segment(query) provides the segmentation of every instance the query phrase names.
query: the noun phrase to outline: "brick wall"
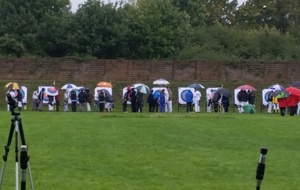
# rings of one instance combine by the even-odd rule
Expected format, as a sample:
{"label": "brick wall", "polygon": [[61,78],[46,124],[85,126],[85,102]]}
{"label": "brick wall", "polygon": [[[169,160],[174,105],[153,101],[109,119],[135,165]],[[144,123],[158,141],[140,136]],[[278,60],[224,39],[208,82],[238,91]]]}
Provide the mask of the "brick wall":
{"label": "brick wall", "polygon": [[87,81],[99,81],[103,80],[110,81],[152,81],[159,78],[163,78],[174,81],[203,81],[207,82],[214,81],[220,81],[233,82],[240,81],[252,83],[262,82],[290,82],[300,80],[300,64],[296,62],[237,62],[233,63],[227,62],[197,61],[150,61],[128,60],[91,60],[86,62],[82,62],[72,59],[62,59],[50,58],[48,59],[26,58],[20,59],[0,59],[0,79],[5,80],[52,80],[71,81],[69,82],[78,81],[84,82]]}

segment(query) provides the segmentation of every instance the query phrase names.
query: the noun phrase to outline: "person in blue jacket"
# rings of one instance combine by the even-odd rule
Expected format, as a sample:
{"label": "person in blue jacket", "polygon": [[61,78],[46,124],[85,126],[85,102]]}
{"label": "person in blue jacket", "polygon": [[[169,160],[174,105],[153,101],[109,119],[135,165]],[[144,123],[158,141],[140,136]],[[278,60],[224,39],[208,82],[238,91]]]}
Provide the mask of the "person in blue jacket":
{"label": "person in blue jacket", "polygon": [[154,106],[153,110],[154,112],[158,112],[158,101],[160,94],[158,90],[156,90],[153,94],[153,106]]}
{"label": "person in blue jacket", "polygon": [[188,90],[186,93],[186,104],[187,102],[186,107],[186,111],[188,112],[192,112],[192,108],[193,98],[193,94],[191,90]]}
{"label": "person in blue jacket", "polygon": [[166,103],[165,90],[166,89],[162,89],[159,94],[159,99],[158,100],[160,107],[160,112],[165,112]]}

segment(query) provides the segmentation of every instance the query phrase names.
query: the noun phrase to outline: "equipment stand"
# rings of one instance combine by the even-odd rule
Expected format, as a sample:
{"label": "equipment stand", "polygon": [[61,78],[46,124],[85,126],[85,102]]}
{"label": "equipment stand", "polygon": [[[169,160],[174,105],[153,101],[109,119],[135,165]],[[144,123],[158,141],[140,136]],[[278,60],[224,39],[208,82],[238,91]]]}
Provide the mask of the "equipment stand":
{"label": "equipment stand", "polygon": [[2,182],[5,169],[6,162],[8,157],[9,149],[13,136],[14,131],[15,133],[15,157],[16,185],[16,190],[19,190],[18,182],[19,183],[18,177],[19,177],[18,170],[19,164],[18,165],[19,160],[18,157],[19,147],[18,138],[18,134],[20,131],[20,135],[22,146],[21,144],[20,159],[20,166],[22,170],[21,189],[22,190],[26,190],[26,172],[28,167],[31,186],[31,189],[34,190],[33,183],[29,161],[28,150],[25,139],[25,137],[21,120],[20,115],[20,113],[17,113],[12,110],[11,115],[11,125],[9,134],[7,144],[5,147],[5,155],[3,155],[3,165],[1,174],[0,179],[0,190],[1,190]]}

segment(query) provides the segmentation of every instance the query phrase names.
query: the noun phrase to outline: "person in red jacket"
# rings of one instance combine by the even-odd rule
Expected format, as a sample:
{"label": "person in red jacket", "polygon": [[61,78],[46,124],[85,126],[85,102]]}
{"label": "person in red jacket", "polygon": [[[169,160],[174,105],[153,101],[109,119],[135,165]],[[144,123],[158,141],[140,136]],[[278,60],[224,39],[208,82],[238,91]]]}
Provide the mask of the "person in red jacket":
{"label": "person in red jacket", "polygon": [[286,110],[287,105],[288,107],[288,101],[286,97],[284,98],[278,98],[278,102],[281,116],[285,116]]}
{"label": "person in red jacket", "polygon": [[298,101],[299,97],[293,94],[290,94],[289,98],[288,99],[288,104],[290,116],[294,116],[296,110],[296,106],[299,100]]}

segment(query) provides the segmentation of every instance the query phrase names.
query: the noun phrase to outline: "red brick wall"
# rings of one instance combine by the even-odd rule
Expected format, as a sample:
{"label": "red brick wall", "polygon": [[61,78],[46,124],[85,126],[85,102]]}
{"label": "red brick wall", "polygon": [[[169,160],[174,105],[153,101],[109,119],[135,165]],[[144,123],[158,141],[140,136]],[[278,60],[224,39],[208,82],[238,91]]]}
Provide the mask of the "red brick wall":
{"label": "red brick wall", "polygon": [[163,78],[174,81],[225,81],[230,82],[241,81],[254,83],[255,82],[287,82],[300,80],[300,63],[292,62],[237,62],[233,63],[227,62],[199,61],[152,61],[130,60],[93,60],[82,62],[72,59],[64,59],[46,58],[42,59],[28,58],[20,59],[0,59],[0,79],[7,80],[45,80],[78,81],[84,82],[87,81],[99,81],[103,80],[110,81],[151,81],[159,78]]}

